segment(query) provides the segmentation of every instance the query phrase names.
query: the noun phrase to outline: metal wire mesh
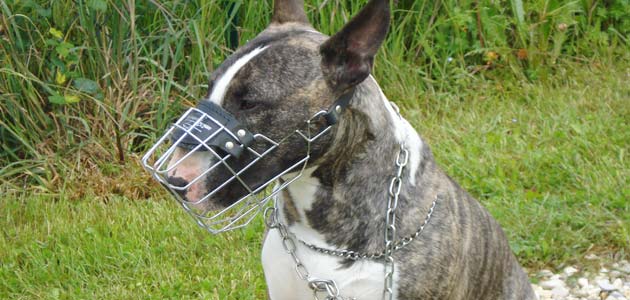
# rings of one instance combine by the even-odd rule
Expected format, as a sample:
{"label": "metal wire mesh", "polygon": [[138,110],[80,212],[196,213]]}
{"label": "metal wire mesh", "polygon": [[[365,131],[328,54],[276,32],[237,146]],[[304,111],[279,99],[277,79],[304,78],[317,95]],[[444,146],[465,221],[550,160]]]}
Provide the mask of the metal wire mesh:
{"label": "metal wire mesh", "polygon": [[[262,134],[254,134],[254,143],[247,147],[240,145],[233,146],[244,147],[243,151],[247,153],[248,158],[244,163],[241,156],[240,167],[236,167],[230,163],[231,155],[208,145],[212,139],[223,133],[227,134],[238,141],[238,136],[227,128],[213,117],[196,108],[191,108],[170,128],[142,158],[142,163],[146,170],[152,174],[153,178],[164,186],[196,221],[198,225],[214,234],[247,226],[263,208],[268,201],[301,176],[309,161],[311,154],[311,143],[330,130],[330,125],[320,130],[312,136],[312,121],[325,115],[326,111],[320,111],[307,121],[305,130],[295,130],[279,141],[275,141]],[[256,172],[257,163],[272,155],[275,150],[292,136],[303,138],[307,146],[305,155],[287,168],[279,171],[264,180],[262,185],[252,186],[245,181],[242,175],[246,172]],[[200,151],[206,151],[211,154],[212,159],[208,167],[192,180],[181,186],[169,183],[169,174],[195,153]],[[222,190],[236,184],[245,190],[246,194],[238,199],[228,199],[231,205],[217,211],[207,209],[208,205],[204,205]],[[190,201],[181,195],[208,176],[214,176],[218,174],[227,178],[204,194],[199,200]],[[185,155],[175,159],[175,153],[177,149],[182,147],[182,140],[191,138],[196,141],[196,145],[188,150]],[[176,140],[170,140],[176,130],[184,131]],[[271,192],[267,189],[269,185],[278,181],[278,185]],[[212,134],[202,134],[208,132],[208,127],[212,127]],[[277,180],[282,177],[281,181]]]}

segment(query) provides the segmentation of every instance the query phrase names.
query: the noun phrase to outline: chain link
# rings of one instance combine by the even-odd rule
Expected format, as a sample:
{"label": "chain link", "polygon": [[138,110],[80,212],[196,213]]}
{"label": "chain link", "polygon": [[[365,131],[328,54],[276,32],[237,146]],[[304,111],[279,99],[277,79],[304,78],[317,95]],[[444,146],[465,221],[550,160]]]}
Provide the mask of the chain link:
{"label": "chain link", "polygon": [[[308,287],[313,291],[313,300],[357,300],[353,298],[347,298],[340,295],[340,292],[334,280],[325,280],[312,277],[306,266],[302,262],[296,254],[297,247],[294,240],[290,235],[286,227],[279,221],[277,203],[274,203],[274,206],[266,208],[264,212],[266,225],[271,229],[277,229],[281,237],[284,250],[291,256],[295,265],[295,271],[300,279],[307,282]],[[322,294],[326,294],[324,298],[318,297]]]}
{"label": "chain link", "polygon": [[392,253],[395,251],[395,243],[397,235],[396,220],[396,210],[398,206],[399,197],[402,187],[402,175],[405,167],[409,160],[409,152],[402,144],[396,160],[397,171],[396,174],[392,179],[389,187],[388,198],[385,220],[385,225],[384,274],[383,300],[389,300],[393,299],[393,287],[395,267],[395,261]]}
{"label": "chain link", "polygon": [[[393,288],[395,267],[394,252],[404,247],[421,235],[432,216],[439,197],[435,197],[423,223],[415,233],[396,242],[397,231],[396,224],[396,211],[400,194],[402,189],[402,178],[403,172],[409,160],[409,152],[401,145],[396,161],[397,170],[389,185],[388,196],[385,218],[385,229],[384,234],[385,246],[384,250],[378,253],[364,253],[348,250],[336,250],[319,247],[296,238],[300,243],[317,252],[352,260],[372,259],[377,260],[383,259],[384,267],[384,284],[382,300],[393,300]],[[278,219],[278,207],[276,201],[273,207],[267,208],[264,212],[266,226],[271,229],[277,229],[281,235],[283,249],[293,258],[296,273],[300,279],[306,281],[313,294],[314,300],[357,300],[353,298],[342,297],[335,281],[314,278],[296,254],[297,246],[287,229]],[[319,298],[319,294],[325,294],[325,298]]]}
{"label": "chain link", "polygon": [[[341,250],[324,248],[312,244],[298,238],[299,242],[313,250],[320,253],[338,257],[355,261],[362,260],[380,260],[385,255],[385,251],[370,253],[364,253],[345,249]],[[410,235],[397,241],[394,247],[394,251],[397,251],[403,248],[412,242],[421,235],[432,216],[435,207],[439,199],[437,195],[433,201],[425,218],[423,224],[419,227],[417,231]]]}

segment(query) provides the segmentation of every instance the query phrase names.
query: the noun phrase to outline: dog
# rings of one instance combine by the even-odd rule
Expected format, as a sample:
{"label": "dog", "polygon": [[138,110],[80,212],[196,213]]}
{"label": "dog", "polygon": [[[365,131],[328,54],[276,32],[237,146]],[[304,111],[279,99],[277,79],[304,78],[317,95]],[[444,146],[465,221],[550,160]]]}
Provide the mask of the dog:
{"label": "dog", "polygon": [[[300,176],[279,192],[262,248],[262,261],[270,300],[310,299],[314,296],[329,299],[436,299],[455,300],[536,299],[527,276],[511,251],[502,229],[485,209],[437,166],[429,147],[384,95],[371,73],[374,59],[389,30],[391,4],[385,0],[372,0],[337,33],[329,37],[315,30],[306,17],[303,0],[276,0],[270,26],[234,53],[212,74],[207,97],[202,101],[219,107],[248,128],[254,128],[272,139],[280,139],[292,128],[298,128],[316,112],[329,107],[337,112],[328,133],[310,144],[299,138],[291,138],[276,149],[259,167],[238,173],[240,181],[257,188],[280,170],[288,168],[308,152],[309,159]],[[169,165],[168,182],[182,188],[176,192],[194,207],[206,210],[223,209],[248,192],[233,181],[223,185],[227,177],[207,169],[216,159],[207,151],[198,152],[177,148]],[[201,204],[203,196],[218,185],[226,187]],[[292,173],[274,178],[282,185]],[[228,142],[223,150],[229,152],[235,145]],[[237,152],[230,163],[239,164]],[[245,131],[239,129],[239,136],[245,136]]]}

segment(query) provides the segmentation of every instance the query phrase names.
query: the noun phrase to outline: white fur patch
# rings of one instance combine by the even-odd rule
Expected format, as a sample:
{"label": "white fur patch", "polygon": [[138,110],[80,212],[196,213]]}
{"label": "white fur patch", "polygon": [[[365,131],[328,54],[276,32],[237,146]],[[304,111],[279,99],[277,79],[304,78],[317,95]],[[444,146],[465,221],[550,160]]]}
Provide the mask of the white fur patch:
{"label": "white fur patch", "polygon": [[225,94],[230,83],[238,71],[246,64],[252,59],[266,49],[269,46],[265,46],[253,50],[240,58],[233,64],[227,70],[215,84],[208,100],[220,105],[222,104]]}
{"label": "white fur patch", "polygon": [[[287,190],[296,202],[294,203],[302,221],[303,222],[307,222],[305,212],[311,209],[312,205],[315,200],[315,194],[320,184],[319,179],[311,176],[312,172],[315,170],[315,166],[304,170],[300,178],[287,187]],[[295,176],[295,173],[286,175]]]}
{"label": "white fur patch", "polygon": [[[296,254],[310,273],[311,278],[331,280],[335,281],[340,292],[341,296],[366,300],[381,300],[384,284],[384,267],[382,263],[368,260],[358,261],[348,268],[342,268],[338,258],[316,252],[298,243]],[[313,293],[305,282],[298,277],[295,268],[295,264],[291,257],[282,246],[282,240],[277,229],[269,231],[263,246],[262,261],[269,294],[271,300],[313,299]],[[397,274],[395,274],[394,289],[396,291]]]}
{"label": "white fur patch", "polygon": [[[342,296],[364,300],[377,300],[382,298],[384,283],[384,263],[368,260],[357,261],[349,268],[343,267],[339,258],[323,254],[310,249],[296,240],[296,254],[308,270],[312,278],[331,279],[335,281]],[[295,263],[282,246],[282,239],[278,231],[274,229],[269,231],[264,243],[262,253],[262,263],[271,300],[313,299],[313,294],[306,282],[300,279],[295,270]],[[294,200],[296,209],[302,218],[301,222],[292,225],[287,229],[294,234],[309,243],[330,249],[335,248],[325,242],[325,238],[307,224],[305,216],[305,211],[310,209],[315,199],[315,194],[319,180],[311,176],[313,169],[307,169],[301,177],[289,186],[290,193]],[[394,299],[396,299],[398,274],[394,273]],[[286,224],[284,210],[280,209],[278,213],[281,221]],[[283,198],[279,197],[279,206],[282,207]]]}
{"label": "white fur patch", "polygon": [[397,140],[404,145],[409,152],[409,161],[408,166],[410,173],[409,181],[411,185],[416,186],[416,175],[420,162],[420,151],[423,145],[423,143],[417,132],[409,122],[398,114],[393,107],[374,78],[370,74],[370,78],[378,88],[385,108],[391,116],[394,128],[394,134]]}
{"label": "white fur patch", "polygon": [[[296,241],[296,254],[308,270],[312,278],[331,279],[336,282],[342,296],[364,300],[377,300],[382,298],[384,283],[384,264],[379,261],[364,260],[358,261],[348,268],[343,267],[339,258],[317,252]],[[262,258],[264,271],[271,300],[312,299],[313,295],[306,282],[298,277],[295,268],[295,262],[282,246],[282,239],[278,231],[274,229],[269,231],[263,245]],[[307,169],[302,176],[288,187],[289,192],[294,200],[296,209],[301,218],[300,222],[292,225],[287,229],[299,238],[311,244],[321,247],[331,249],[335,248],[326,243],[324,236],[312,228],[308,223],[305,212],[311,209],[319,183],[318,179],[311,176],[313,169]],[[378,88],[384,108],[392,120],[393,134],[397,141],[405,145],[409,152],[410,184],[415,185],[416,173],[420,163],[420,153],[423,143],[416,131],[407,120],[399,116],[372,76],[370,78]],[[397,299],[399,274],[396,270],[394,274],[394,295],[393,299]],[[279,209],[279,218],[286,225],[284,210]],[[279,204],[282,208],[282,198],[280,194]]]}

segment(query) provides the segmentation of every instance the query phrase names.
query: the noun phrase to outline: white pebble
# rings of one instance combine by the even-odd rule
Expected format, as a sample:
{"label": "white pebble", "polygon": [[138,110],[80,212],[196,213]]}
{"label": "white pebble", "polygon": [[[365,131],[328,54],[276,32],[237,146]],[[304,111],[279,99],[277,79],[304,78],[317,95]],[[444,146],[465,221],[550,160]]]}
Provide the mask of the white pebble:
{"label": "white pebble", "polygon": [[569,295],[569,290],[563,286],[558,286],[554,288],[553,289],[551,292],[554,299],[564,299],[565,297]]}
{"label": "white pebble", "polygon": [[547,290],[539,289],[541,290],[536,291],[536,293],[540,298],[541,299],[551,299],[552,295],[551,291]]}
{"label": "white pebble", "polygon": [[557,274],[555,274],[549,278],[551,279],[549,280],[560,280],[562,278],[561,275]]}
{"label": "white pebble", "polygon": [[566,276],[569,277],[575,274],[575,273],[579,271],[575,268],[571,266],[567,267],[566,267],[563,271]]}
{"label": "white pebble", "polygon": [[555,274],[549,270],[545,269],[544,269],[538,272],[538,274],[539,276],[544,277],[550,277]]}
{"label": "white pebble", "polygon": [[623,287],[623,283],[621,279],[618,278],[614,280],[612,284],[617,290],[621,290]]}
{"label": "white pebble", "polygon": [[569,266],[565,267],[557,275],[549,270],[543,270],[532,273],[532,278],[537,278],[541,281],[536,284],[532,284],[535,294],[538,295],[540,300],[630,300],[630,266],[629,261],[621,261],[614,263],[604,264],[605,260],[599,257],[593,259],[604,260],[600,266],[599,272],[590,273],[587,271],[583,271],[581,265]]}
{"label": "white pebble", "polygon": [[557,287],[562,287],[566,284],[561,280],[557,279],[551,279],[553,280],[549,280],[541,282],[540,285],[543,289],[550,290],[551,290]]}
{"label": "white pebble", "polygon": [[597,283],[601,290],[604,291],[612,291],[616,290],[615,286],[613,286],[607,279],[605,280],[598,280]]}
{"label": "white pebble", "polygon": [[625,296],[620,293],[616,291],[614,292],[613,292],[608,296],[607,300],[609,299],[612,300],[627,300]]}
{"label": "white pebble", "polygon": [[588,297],[589,295],[589,293],[587,289],[585,288],[581,288],[583,289],[575,290],[571,293],[575,296],[580,297]]}

